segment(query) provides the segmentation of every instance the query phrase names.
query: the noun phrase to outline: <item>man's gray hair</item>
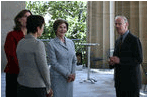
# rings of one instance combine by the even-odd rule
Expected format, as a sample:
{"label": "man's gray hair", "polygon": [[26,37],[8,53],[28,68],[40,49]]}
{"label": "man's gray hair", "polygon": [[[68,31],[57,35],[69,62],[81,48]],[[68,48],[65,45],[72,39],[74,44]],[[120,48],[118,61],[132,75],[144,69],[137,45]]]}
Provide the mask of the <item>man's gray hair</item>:
{"label": "man's gray hair", "polygon": [[115,20],[119,18],[122,18],[126,24],[128,22],[127,18],[124,16],[117,16],[116,15]]}

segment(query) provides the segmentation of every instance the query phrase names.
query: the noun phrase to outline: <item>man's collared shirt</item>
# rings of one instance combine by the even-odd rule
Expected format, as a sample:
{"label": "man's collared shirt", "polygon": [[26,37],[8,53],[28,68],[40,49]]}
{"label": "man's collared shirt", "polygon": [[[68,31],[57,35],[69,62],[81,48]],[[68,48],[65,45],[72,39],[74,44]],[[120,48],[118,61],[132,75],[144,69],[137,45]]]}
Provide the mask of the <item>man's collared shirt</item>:
{"label": "man's collared shirt", "polygon": [[122,44],[125,38],[129,32],[129,30],[127,30],[122,36]]}

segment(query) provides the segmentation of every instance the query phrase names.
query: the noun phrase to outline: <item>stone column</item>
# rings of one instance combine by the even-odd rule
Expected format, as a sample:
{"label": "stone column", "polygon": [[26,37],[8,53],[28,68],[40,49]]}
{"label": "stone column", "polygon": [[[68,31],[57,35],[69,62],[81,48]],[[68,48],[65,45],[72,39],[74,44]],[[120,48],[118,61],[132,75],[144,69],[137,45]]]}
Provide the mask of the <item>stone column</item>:
{"label": "stone column", "polygon": [[[112,14],[110,8],[115,8],[113,7],[114,3],[110,3],[114,1],[89,1],[88,4],[88,12],[89,10],[88,15],[89,13],[88,18],[88,38],[87,42],[95,43],[99,43],[101,45],[97,46],[92,46],[91,49],[91,53],[92,53],[91,57],[94,58],[102,58],[105,60],[101,61],[97,61],[95,64],[95,67],[109,67],[105,65],[108,63],[107,62],[107,55],[108,57],[110,47],[113,47],[113,45],[110,45],[110,40],[111,42],[110,35],[111,31],[113,31],[113,21],[111,22],[110,23],[110,19],[113,20],[114,9],[112,9]],[[112,33],[112,38],[113,36],[113,32]],[[91,63],[91,65],[94,64],[94,63]]]}
{"label": "stone column", "polygon": [[139,35],[139,1],[131,1],[130,4],[130,16],[129,25],[130,27],[129,28],[132,33],[138,37]]}
{"label": "stone column", "polygon": [[147,2],[145,1],[140,1],[139,4],[139,37],[142,44],[143,52],[143,62],[146,63],[147,63]]}
{"label": "stone column", "polygon": [[103,1],[103,60],[104,58],[103,63],[103,67],[107,67],[106,66],[108,62],[107,61],[108,57],[107,56],[109,52],[110,44],[110,8],[109,10],[110,6],[110,1]]}
{"label": "stone column", "polygon": [[143,76],[143,81],[142,79],[143,84],[147,84],[147,78],[145,74],[146,71],[147,73],[147,1],[139,1],[139,37],[142,44],[143,56],[143,64],[142,62],[143,72],[144,72],[142,76]]}
{"label": "stone column", "polygon": [[[94,51],[93,55],[94,53],[93,57],[98,58],[103,58],[103,1],[96,1],[96,10],[95,8],[96,12],[95,15],[96,13],[96,20],[95,18],[96,24],[95,23],[96,27],[96,29],[95,27],[96,31],[95,33],[96,39],[96,43],[99,43],[99,46],[94,46],[92,50],[93,53]],[[96,63],[94,63],[97,68],[101,67],[103,64],[103,62],[101,61],[96,61]]]}
{"label": "stone column", "polygon": [[14,22],[14,20],[13,20],[17,13],[23,9],[25,9],[25,1],[1,1],[1,72],[3,72],[4,68],[7,63],[7,62],[4,50],[4,45],[6,36],[9,31],[13,30]]}
{"label": "stone column", "polygon": [[[103,2],[101,1],[88,1],[88,24],[87,22],[88,27],[87,42],[92,43],[98,43],[101,45],[97,46],[92,46],[91,49],[91,58],[100,57],[102,57],[103,53],[102,51],[103,51],[102,47],[103,47],[102,43],[103,35],[103,11],[102,9],[103,5],[102,6]],[[90,67],[95,67],[94,62],[91,62],[91,64],[92,66]]]}

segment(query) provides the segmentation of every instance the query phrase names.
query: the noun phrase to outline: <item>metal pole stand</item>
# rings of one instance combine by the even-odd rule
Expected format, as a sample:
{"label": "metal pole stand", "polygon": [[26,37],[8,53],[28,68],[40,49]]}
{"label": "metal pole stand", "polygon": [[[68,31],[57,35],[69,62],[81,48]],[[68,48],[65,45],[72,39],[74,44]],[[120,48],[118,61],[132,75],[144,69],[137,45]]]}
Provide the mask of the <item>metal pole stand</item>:
{"label": "metal pole stand", "polygon": [[94,79],[90,78],[90,49],[91,47],[89,46],[96,45],[100,45],[96,43],[95,44],[93,43],[88,43],[84,44],[80,44],[83,45],[88,46],[88,66],[87,79],[82,81],[82,82],[79,83],[88,82],[90,81],[92,84],[95,84],[95,82],[98,82]]}

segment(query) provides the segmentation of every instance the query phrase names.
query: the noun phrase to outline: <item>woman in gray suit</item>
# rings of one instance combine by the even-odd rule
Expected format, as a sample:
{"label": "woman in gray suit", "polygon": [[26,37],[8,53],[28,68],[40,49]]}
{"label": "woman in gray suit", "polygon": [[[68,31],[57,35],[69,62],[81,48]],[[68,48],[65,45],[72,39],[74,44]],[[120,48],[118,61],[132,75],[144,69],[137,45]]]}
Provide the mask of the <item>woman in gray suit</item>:
{"label": "woman in gray suit", "polygon": [[52,90],[50,88],[50,78],[49,69],[47,64],[45,48],[43,41],[37,40],[37,37],[41,36],[43,32],[45,22],[43,17],[38,15],[32,15],[27,18],[27,34],[24,39],[20,40],[17,47],[17,52],[16,50],[19,65],[20,69],[17,80],[18,81],[17,96],[20,97],[45,97],[48,92],[48,94],[52,93]]}
{"label": "woman in gray suit", "polygon": [[68,30],[68,24],[65,20],[59,19],[55,21],[53,25],[53,29],[56,35],[56,37],[49,42],[49,58],[51,67],[50,70],[51,83],[51,87],[53,91],[53,96],[56,97],[72,97],[73,95],[73,82],[75,79],[75,68],[77,59],[76,58],[75,51],[75,47],[73,41],[65,37],[65,34]]}

